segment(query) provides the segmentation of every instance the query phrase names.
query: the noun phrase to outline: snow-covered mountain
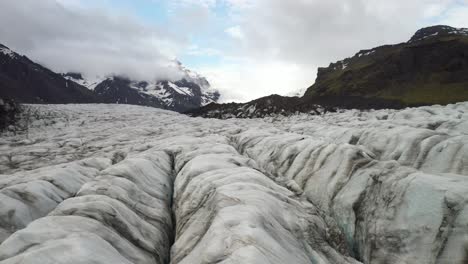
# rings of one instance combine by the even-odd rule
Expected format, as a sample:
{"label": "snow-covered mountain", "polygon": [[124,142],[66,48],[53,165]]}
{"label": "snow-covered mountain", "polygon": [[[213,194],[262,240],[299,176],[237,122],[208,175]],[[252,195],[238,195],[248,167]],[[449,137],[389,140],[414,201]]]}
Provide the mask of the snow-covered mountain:
{"label": "snow-covered mountain", "polygon": [[468,254],[468,102],[441,106],[430,106],[400,110],[359,111],[348,110],[320,115],[299,114],[286,117],[280,115],[261,119],[235,119],[225,120],[193,118],[171,111],[131,105],[31,105],[24,120],[27,130],[12,131],[0,137],[0,263],[45,264],[59,263],[172,264],[229,263],[262,264],[295,264],[422,263],[467,264]]}
{"label": "snow-covered mountain", "polygon": [[94,78],[84,78],[82,74],[80,73],[69,72],[61,75],[66,79],[70,81],[72,81],[89,89],[90,90],[94,90],[96,86],[108,78],[99,77],[97,76]]}
{"label": "snow-covered mountain", "polygon": [[211,87],[209,82],[205,78],[194,72],[189,70],[178,63],[179,68],[183,75],[181,79],[176,81],[164,80],[155,80],[151,81],[135,80],[120,76],[85,78],[81,73],[69,73],[63,74],[64,78],[84,86],[91,90],[103,100],[107,103],[119,103],[143,105],[173,110],[180,112],[198,108],[213,102],[217,102],[220,96],[219,92]]}
{"label": "snow-covered mountain", "polygon": [[11,58],[11,59],[15,59],[17,56],[18,55],[7,47],[5,46],[0,44],[0,54],[2,54]]}
{"label": "snow-covered mountain", "polygon": [[105,77],[90,77],[77,73],[58,74],[40,65],[0,44],[0,98],[14,99],[20,102],[28,103],[121,103],[143,105],[167,109],[181,112],[197,108],[218,100],[220,96],[219,92],[211,87],[206,78],[186,68],[179,62],[175,62],[177,69],[181,74],[181,78],[175,81],[167,80],[155,80],[151,81],[133,80],[117,76]]}

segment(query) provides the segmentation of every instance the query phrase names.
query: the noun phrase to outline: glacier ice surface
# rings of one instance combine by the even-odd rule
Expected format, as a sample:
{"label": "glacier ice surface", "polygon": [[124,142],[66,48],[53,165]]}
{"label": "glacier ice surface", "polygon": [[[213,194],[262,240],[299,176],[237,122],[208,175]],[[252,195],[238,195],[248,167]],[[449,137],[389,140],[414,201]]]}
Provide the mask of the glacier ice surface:
{"label": "glacier ice surface", "polygon": [[4,133],[0,139],[0,263],[326,263],[466,263],[468,259],[468,102],[443,106],[430,106],[400,110],[357,111],[349,110],[315,116],[303,114],[252,119],[221,120],[192,118],[169,111],[128,105],[40,105],[28,106],[36,116],[27,118],[28,130]]}

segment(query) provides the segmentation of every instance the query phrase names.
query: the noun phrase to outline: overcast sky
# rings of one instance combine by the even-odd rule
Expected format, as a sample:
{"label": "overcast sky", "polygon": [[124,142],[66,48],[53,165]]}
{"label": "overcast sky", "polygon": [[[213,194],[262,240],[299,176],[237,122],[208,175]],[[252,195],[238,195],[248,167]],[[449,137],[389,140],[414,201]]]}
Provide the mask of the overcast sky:
{"label": "overcast sky", "polygon": [[444,24],[459,27],[468,27],[468,0],[237,0],[0,0],[0,42],[57,72],[76,71],[89,76],[119,74],[138,79],[177,79],[179,75],[177,71],[167,66],[175,59],[206,76],[213,86],[221,91],[223,101],[245,101],[274,93],[287,94],[292,91],[310,86],[315,80],[317,67],[326,66],[330,63],[353,55],[360,50],[382,45],[407,41],[416,30],[429,25]]}

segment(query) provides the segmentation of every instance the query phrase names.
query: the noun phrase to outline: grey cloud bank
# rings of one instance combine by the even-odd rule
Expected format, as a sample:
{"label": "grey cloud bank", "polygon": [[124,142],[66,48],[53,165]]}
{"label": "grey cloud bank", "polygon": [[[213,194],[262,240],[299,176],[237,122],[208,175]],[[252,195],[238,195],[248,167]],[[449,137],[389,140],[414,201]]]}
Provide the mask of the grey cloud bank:
{"label": "grey cloud bank", "polygon": [[179,48],[181,41],[169,33],[157,28],[144,25],[130,17],[119,15],[110,15],[101,9],[83,9],[76,5],[67,6],[61,3],[51,0],[24,0],[20,1],[10,0],[3,0],[0,9],[0,24],[10,26],[0,26],[1,42],[58,72],[73,71],[83,72],[88,75],[101,75],[116,74],[143,79],[176,79],[180,74],[176,67],[167,67],[172,64],[175,54],[174,50]]}

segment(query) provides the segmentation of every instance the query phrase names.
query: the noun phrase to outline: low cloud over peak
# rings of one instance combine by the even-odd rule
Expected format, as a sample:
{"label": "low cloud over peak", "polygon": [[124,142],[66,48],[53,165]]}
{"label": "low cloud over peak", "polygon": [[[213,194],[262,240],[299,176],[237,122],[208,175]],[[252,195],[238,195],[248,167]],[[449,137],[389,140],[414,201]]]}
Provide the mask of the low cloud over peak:
{"label": "low cloud over peak", "polygon": [[87,75],[97,75],[104,76],[112,74],[123,75],[140,79],[173,79],[181,77],[177,67],[171,67],[178,50],[182,47],[182,40],[155,26],[145,25],[132,17],[108,12],[102,9],[83,8],[79,3],[73,1],[37,0],[3,0],[0,12],[0,24],[10,27],[0,26],[1,42],[15,50],[26,55],[52,69],[59,72],[81,72]]}

